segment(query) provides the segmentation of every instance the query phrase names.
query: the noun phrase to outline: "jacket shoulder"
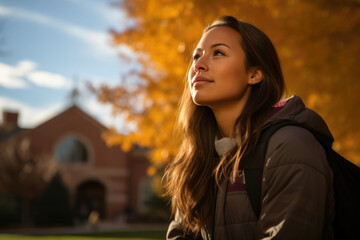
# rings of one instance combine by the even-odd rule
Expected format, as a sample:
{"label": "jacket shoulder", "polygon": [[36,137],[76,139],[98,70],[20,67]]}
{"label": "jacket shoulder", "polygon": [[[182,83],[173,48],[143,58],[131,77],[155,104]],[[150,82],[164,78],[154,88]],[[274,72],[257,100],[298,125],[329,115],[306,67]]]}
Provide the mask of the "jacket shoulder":
{"label": "jacket shoulder", "polygon": [[[302,127],[296,126],[285,126],[273,134],[269,140],[268,147],[266,154],[267,166],[268,169],[285,165],[303,164],[316,170],[324,174],[327,172],[327,167],[328,165],[326,157],[326,153],[324,149],[312,133],[308,130]],[[268,161],[270,157],[271,161]]]}
{"label": "jacket shoulder", "polygon": [[322,146],[311,132],[304,128],[297,126],[287,126],[280,129],[272,135],[269,141],[265,162],[262,183],[262,206],[259,221],[260,233],[270,233],[273,238],[276,234],[276,239],[321,239],[324,233],[325,229],[330,229],[333,213],[332,174],[326,157],[326,153]]}

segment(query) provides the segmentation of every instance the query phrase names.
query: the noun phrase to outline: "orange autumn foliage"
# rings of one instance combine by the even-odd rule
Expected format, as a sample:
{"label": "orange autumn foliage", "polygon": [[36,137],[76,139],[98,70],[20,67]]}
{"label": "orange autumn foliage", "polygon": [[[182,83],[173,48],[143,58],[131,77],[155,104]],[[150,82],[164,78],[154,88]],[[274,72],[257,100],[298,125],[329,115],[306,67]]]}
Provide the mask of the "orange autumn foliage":
{"label": "orange autumn foliage", "polygon": [[120,112],[127,115],[127,121],[137,124],[137,131],[124,135],[120,134],[113,129],[105,133],[104,137],[109,145],[120,144],[124,150],[129,150],[133,144],[150,147],[152,164],[158,167],[167,162],[175,155],[179,144],[179,139],[173,135],[173,127],[175,122],[179,99],[184,85],[184,77],[190,61],[193,49],[201,36],[205,26],[221,15],[231,15],[255,25],[269,35],[278,51],[287,84],[290,92],[301,96],[307,105],[322,115],[328,124],[336,140],[334,148],[360,166],[360,145],[357,141],[360,137],[360,112],[358,107],[360,103],[359,59],[360,51],[360,3],[355,0],[264,0],[237,0],[227,1],[205,0],[123,0],[113,6],[125,9],[129,18],[134,20],[133,26],[122,32],[111,31],[115,45],[128,45],[137,55],[137,60],[142,67],[140,71],[133,73],[129,78],[139,79],[139,83],[132,90],[125,84],[115,87],[103,86],[95,90],[101,102],[112,102],[115,112]]}

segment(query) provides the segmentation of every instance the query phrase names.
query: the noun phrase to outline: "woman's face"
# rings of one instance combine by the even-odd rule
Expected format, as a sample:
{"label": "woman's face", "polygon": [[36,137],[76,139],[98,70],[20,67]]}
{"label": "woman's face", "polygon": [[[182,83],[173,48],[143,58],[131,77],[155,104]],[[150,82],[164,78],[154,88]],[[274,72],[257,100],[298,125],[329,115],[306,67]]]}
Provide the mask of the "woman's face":
{"label": "woman's face", "polygon": [[223,26],[219,26],[210,30],[203,35],[194,52],[192,65],[188,75],[188,82],[192,98],[195,104],[204,106],[215,107],[221,105],[235,103],[242,99],[246,98],[249,94],[250,88],[248,83],[252,75],[245,69],[245,54],[240,44],[241,37],[238,32],[229,27]]}

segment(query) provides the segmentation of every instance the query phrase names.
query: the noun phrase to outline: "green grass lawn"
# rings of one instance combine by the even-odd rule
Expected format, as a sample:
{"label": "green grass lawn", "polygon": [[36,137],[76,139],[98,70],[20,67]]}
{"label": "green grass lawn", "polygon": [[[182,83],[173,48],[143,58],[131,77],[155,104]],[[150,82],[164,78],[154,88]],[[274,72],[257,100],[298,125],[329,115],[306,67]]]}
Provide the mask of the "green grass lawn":
{"label": "green grass lawn", "polygon": [[0,240],[98,240],[102,239],[107,240],[116,240],[114,239],[121,240],[160,240],[165,239],[166,231],[123,231],[121,232],[104,232],[84,234],[54,235],[28,235],[4,234],[0,234]]}

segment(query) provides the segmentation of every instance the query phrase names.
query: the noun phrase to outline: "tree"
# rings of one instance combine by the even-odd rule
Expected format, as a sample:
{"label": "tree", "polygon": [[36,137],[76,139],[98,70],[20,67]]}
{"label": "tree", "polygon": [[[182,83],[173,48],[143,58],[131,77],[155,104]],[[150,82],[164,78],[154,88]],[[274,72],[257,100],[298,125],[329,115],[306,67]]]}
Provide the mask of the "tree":
{"label": "tree", "polygon": [[72,208],[70,202],[70,198],[69,193],[62,180],[60,173],[56,173],[53,177],[39,198],[37,202],[35,222],[37,226],[45,226],[68,225],[73,225],[73,215]]}
{"label": "tree", "polygon": [[40,195],[47,185],[55,171],[55,162],[46,156],[33,156],[30,152],[30,141],[26,138],[20,139],[12,138],[7,141],[0,142],[0,193],[12,194],[22,199],[22,220],[23,224],[29,224],[31,215],[31,206],[35,199],[40,196]]}
{"label": "tree", "polygon": [[112,128],[103,135],[109,145],[120,144],[124,150],[129,150],[133,144],[153,148],[151,156],[153,167],[150,172],[154,173],[154,169],[170,160],[176,153],[180,141],[172,133],[180,96],[183,88],[184,76],[190,60],[192,51],[202,34],[202,29],[220,15],[233,15],[258,27],[267,33],[277,48],[289,89],[304,99],[306,104],[318,112],[324,117],[335,137],[336,141],[334,148],[356,163],[360,165],[360,149],[355,141],[360,138],[359,110],[360,98],[356,96],[360,89],[360,83],[356,78],[360,71],[358,66],[360,49],[360,3],[355,0],[332,0],[328,1],[318,0],[279,0],[269,1],[247,0],[219,1],[211,0],[123,0],[113,6],[124,9],[133,23],[128,29],[122,32],[110,31],[116,45],[126,45],[133,50],[141,66],[140,70],[129,74],[127,81],[117,87],[103,86],[93,89],[101,102],[109,102],[113,104],[114,113],[126,113],[128,121],[137,124],[137,131],[129,134],[120,134]]}
{"label": "tree", "polygon": [[19,198],[13,195],[5,194],[7,195],[3,194],[0,193],[0,228],[5,227],[7,227],[12,225],[16,225],[20,224],[21,218],[21,206]]}

